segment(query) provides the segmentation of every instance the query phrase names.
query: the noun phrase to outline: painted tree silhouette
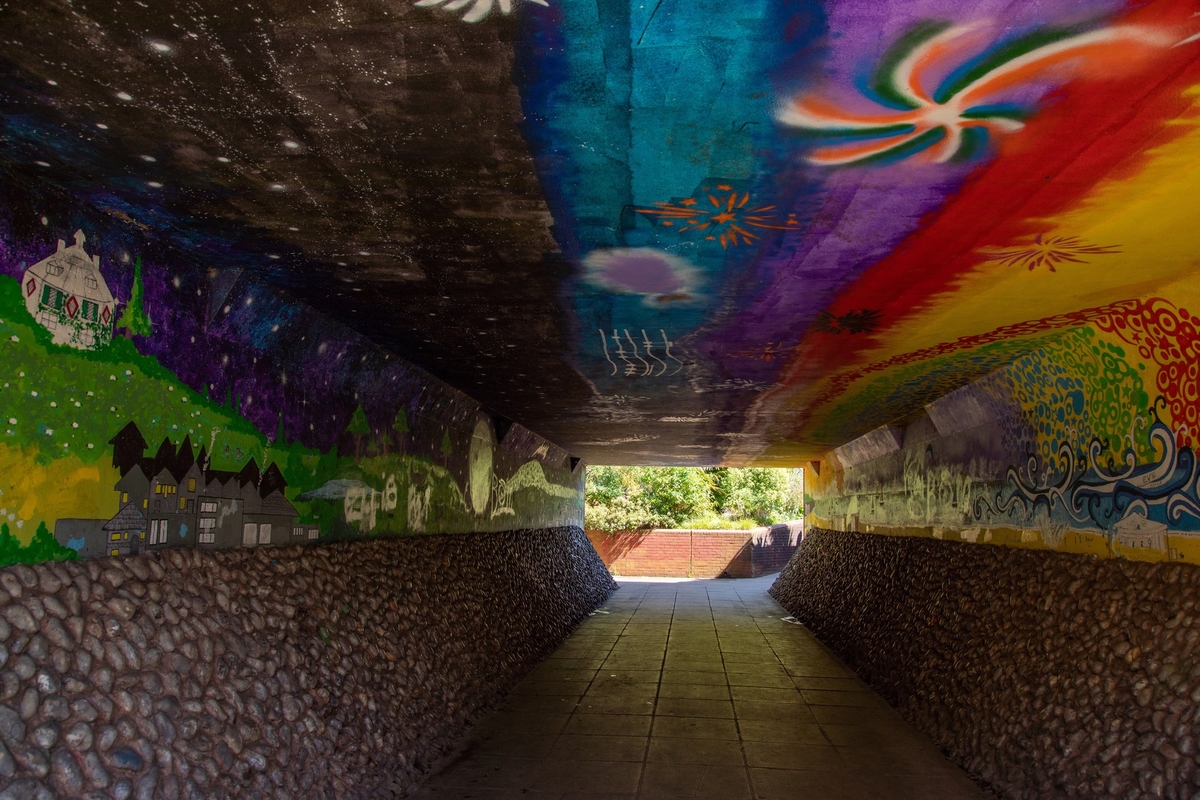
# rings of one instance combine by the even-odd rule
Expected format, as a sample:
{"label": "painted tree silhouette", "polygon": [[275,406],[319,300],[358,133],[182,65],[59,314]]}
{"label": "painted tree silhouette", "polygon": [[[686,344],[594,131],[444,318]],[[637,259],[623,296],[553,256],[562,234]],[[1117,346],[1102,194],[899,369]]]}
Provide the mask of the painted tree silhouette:
{"label": "painted tree silhouette", "polygon": [[362,405],[360,404],[353,413],[347,426],[346,431],[350,433],[354,436],[356,444],[355,454],[357,458],[361,458],[363,438],[369,435],[371,430]]}
{"label": "painted tree silhouette", "polygon": [[397,442],[398,452],[403,453],[405,439],[409,431],[409,427],[405,408],[401,407],[397,412],[391,427],[395,433],[397,438]]}
{"label": "painted tree silhouette", "polygon": [[135,335],[148,336],[152,331],[152,324],[144,309],[143,302],[142,259],[138,257],[135,263],[135,269],[134,280],[130,298],[123,308],[116,324],[116,330],[124,331],[126,336],[130,338]]}

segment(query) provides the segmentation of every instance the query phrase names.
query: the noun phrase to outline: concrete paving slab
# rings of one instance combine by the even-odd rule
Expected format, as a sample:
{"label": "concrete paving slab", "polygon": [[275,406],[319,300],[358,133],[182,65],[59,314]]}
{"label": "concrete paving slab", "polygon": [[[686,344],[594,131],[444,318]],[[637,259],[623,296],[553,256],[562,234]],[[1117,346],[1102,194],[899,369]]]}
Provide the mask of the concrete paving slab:
{"label": "concrete paving slab", "polygon": [[766,593],[774,576],[751,580],[699,581],[617,580],[622,585],[603,610],[585,621],[571,638],[517,687],[500,709],[481,724],[458,761],[443,768],[415,796],[424,800],[508,800],[658,800],[668,798],[715,798],[739,800],[981,800],[987,795],[824,647],[806,628],[781,621],[786,614]]}

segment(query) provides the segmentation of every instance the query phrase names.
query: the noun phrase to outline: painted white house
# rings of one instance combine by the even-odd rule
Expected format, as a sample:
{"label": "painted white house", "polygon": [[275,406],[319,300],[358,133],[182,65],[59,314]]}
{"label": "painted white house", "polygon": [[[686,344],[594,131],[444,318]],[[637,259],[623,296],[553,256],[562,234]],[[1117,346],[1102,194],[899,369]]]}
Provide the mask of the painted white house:
{"label": "painted white house", "polygon": [[1144,548],[1162,552],[1166,552],[1168,525],[1151,520],[1138,513],[1130,513],[1114,525],[1117,540],[1122,546],[1132,548]]}
{"label": "painted white house", "polygon": [[81,230],[75,233],[75,244],[69,247],[60,239],[55,253],[28,268],[21,280],[26,307],[37,322],[53,334],[53,342],[84,350],[95,350],[111,342],[115,310],[114,299],[99,269],[99,255],[89,256],[84,249],[85,236]]}

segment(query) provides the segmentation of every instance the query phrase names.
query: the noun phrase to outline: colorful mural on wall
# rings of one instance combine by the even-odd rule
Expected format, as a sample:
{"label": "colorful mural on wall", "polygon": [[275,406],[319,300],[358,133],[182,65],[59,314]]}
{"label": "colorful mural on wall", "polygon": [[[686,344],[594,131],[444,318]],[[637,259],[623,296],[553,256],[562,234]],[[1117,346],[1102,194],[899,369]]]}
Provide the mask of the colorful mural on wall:
{"label": "colorful mural on wall", "polygon": [[[1158,298],[1129,304],[1043,340],[1040,347],[967,386],[934,399],[889,440],[871,435],[843,446],[813,465],[811,511],[815,523],[836,528],[1011,544],[1153,560],[1200,561],[1200,471],[1196,463],[1193,413],[1196,353],[1190,342],[1200,320]],[[927,366],[911,372],[910,385],[937,381]],[[896,390],[887,378],[877,378],[875,392]],[[885,442],[871,450],[866,443]]]}
{"label": "colorful mural on wall", "polygon": [[[60,410],[104,386],[113,419],[66,431],[73,419],[58,411],[20,446],[59,447],[45,482],[118,482],[100,455],[131,421],[155,454],[163,437],[207,476],[278,468],[288,505],[269,525],[335,531],[446,529],[530,518],[521,496],[566,502],[577,483],[554,458],[504,455],[513,432],[476,430],[482,408],[465,400],[419,401],[410,361],[494,410],[595,464],[825,464],[813,490],[817,517],[900,529],[1009,530],[1059,544],[1078,534],[1106,551],[1158,524],[1177,537],[1194,531],[1192,461],[1199,421],[1195,197],[1200,189],[1200,19],[1192,0],[980,0],[745,0],[739,3],[605,0],[412,0],[384,5],[347,0],[328,10],[216,1],[205,10],[76,9],[24,0],[0,13],[12,44],[0,58],[0,185],[10,220],[2,236],[7,275],[23,344],[64,347],[89,375],[53,391]],[[908,446],[908,431],[966,385],[990,436],[934,425],[931,456]],[[197,415],[160,417],[135,387],[152,375]],[[124,510],[109,488],[66,518],[112,523]],[[859,439],[880,429],[900,431],[895,451],[849,464],[869,448]],[[9,416],[25,426],[31,400],[22,396]]]}
{"label": "colorful mural on wall", "polygon": [[0,252],[0,360],[7,374],[0,389],[4,417],[0,445],[0,560],[6,562],[135,554],[169,547],[218,548],[302,544],[398,534],[479,531],[582,523],[582,468],[566,452],[386,353],[336,323],[247,277],[199,269],[185,261],[145,268],[119,225],[115,237],[74,233],[75,245],[44,246],[45,237]]}

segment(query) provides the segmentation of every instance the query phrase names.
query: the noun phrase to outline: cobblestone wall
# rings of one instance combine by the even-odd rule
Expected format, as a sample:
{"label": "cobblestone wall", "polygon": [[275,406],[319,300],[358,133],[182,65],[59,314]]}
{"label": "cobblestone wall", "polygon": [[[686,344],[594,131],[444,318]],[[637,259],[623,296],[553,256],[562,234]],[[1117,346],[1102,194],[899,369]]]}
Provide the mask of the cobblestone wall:
{"label": "cobblestone wall", "polygon": [[101,797],[107,798],[394,797],[403,795],[467,728],[616,587],[581,530],[566,528],[493,534],[415,537],[319,547],[211,552],[183,550],[132,558],[0,569],[0,798]]}
{"label": "cobblestone wall", "polygon": [[1200,612],[1200,568],[1190,565],[1137,562],[910,538],[811,530],[770,593],[969,773],[1007,798],[1163,798],[1189,800],[1200,790],[1198,731],[1200,727]]}

